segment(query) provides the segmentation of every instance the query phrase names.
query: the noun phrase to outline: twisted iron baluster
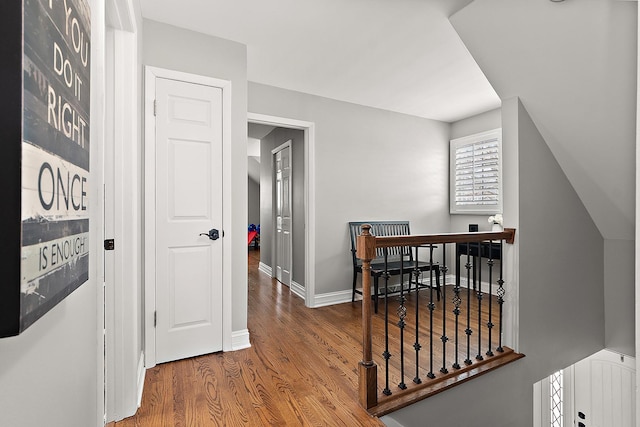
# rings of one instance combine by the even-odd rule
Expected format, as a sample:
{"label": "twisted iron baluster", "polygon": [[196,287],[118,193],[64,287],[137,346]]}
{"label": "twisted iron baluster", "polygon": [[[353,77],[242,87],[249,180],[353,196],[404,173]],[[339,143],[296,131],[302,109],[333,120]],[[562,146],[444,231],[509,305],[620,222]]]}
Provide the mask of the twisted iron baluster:
{"label": "twisted iron baluster", "polygon": [[497,292],[498,296],[499,312],[499,344],[497,350],[499,352],[503,352],[502,342],[503,326],[503,309],[504,297],[506,292],[503,286],[504,285],[503,274],[503,264],[502,260],[504,257],[502,256],[503,252],[503,242],[501,239],[500,244],[500,250],[501,258],[499,276],[500,277],[498,281],[499,287]]}
{"label": "twisted iron baluster", "polygon": [[430,245],[430,255],[429,264],[430,266],[429,271],[430,275],[429,282],[429,302],[428,307],[430,315],[429,318],[429,337],[430,357],[429,372],[427,375],[428,378],[433,379],[435,378],[435,374],[433,372],[433,362],[434,358],[433,343],[433,321],[435,305],[433,301],[433,255],[432,248]]}
{"label": "twisted iron baluster", "polygon": [[471,300],[471,278],[470,272],[471,268],[470,257],[470,244],[471,243],[467,242],[467,265],[466,263],[467,274],[467,320],[465,332],[467,336],[467,356],[464,363],[468,365],[473,364],[470,358],[470,354],[471,348],[470,343],[472,331],[470,327],[471,312],[471,308],[470,304]]}
{"label": "twisted iron baluster", "polygon": [[421,349],[421,345],[419,342],[419,313],[420,309],[419,298],[419,282],[421,271],[420,273],[418,262],[418,249],[416,246],[416,252],[414,261],[414,265],[413,274],[415,278],[416,288],[415,316],[415,323],[416,339],[414,344],[416,369],[415,374],[413,381],[415,384],[419,384],[422,382],[419,375],[419,353]]}
{"label": "twisted iron baluster", "polygon": [[454,289],[454,296],[452,299],[454,306],[453,312],[455,316],[455,360],[452,366],[455,369],[460,369],[459,358],[459,320],[461,300],[460,295],[460,281],[457,277]]}
{"label": "twisted iron baluster", "polygon": [[[488,321],[487,323],[488,333],[488,350],[486,353],[487,356],[493,356],[494,354],[492,350],[492,330],[494,326],[492,319],[492,302],[493,298],[490,292],[489,293]],[[493,256],[493,240],[491,240],[489,244],[490,246],[489,255],[489,259],[487,263],[489,267],[489,287],[490,291],[493,282],[493,269],[494,263]]]}
{"label": "twisted iron baluster", "polygon": [[446,287],[445,285],[446,275],[448,269],[446,265],[446,244],[443,244],[443,258],[442,267],[443,268],[439,269],[441,273],[441,295],[442,307],[443,319],[442,330],[443,332],[441,338],[442,344],[442,348],[443,364],[440,370],[440,372],[444,374],[448,373],[448,369],[446,367],[446,342],[449,340],[446,334],[446,295],[445,291]]}
{"label": "twisted iron baluster", "polygon": [[405,304],[406,298],[404,295],[404,290],[403,281],[404,276],[403,265],[404,265],[403,258],[403,253],[404,249],[400,248],[401,261],[400,278],[400,290],[399,305],[397,309],[397,314],[399,318],[398,324],[397,324],[400,329],[400,368],[401,380],[397,387],[403,390],[407,388],[404,379],[405,375],[404,370],[404,329],[406,324],[405,321],[407,311]]}
{"label": "twisted iron baluster", "polygon": [[478,301],[478,352],[475,358],[479,361],[483,360],[483,355],[482,357],[481,351],[482,343],[481,345],[482,325],[482,302],[483,298],[482,285],[481,275],[482,269],[482,261],[481,263],[482,255],[481,251],[482,247],[482,243],[478,242],[478,259],[479,263],[478,274],[478,288],[476,296]]}
{"label": "twisted iron baluster", "polygon": [[388,249],[384,247],[384,278],[385,290],[384,294],[385,302],[385,350],[382,355],[385,361],[385,387],[382,392],[384,395],[388,396],[392,394],[392,393],[389,387],[389,360],[391,356],[389,349],[389,331],[388,324],[389,326],[388,305],[388,284],[390,276],[388,272]]}

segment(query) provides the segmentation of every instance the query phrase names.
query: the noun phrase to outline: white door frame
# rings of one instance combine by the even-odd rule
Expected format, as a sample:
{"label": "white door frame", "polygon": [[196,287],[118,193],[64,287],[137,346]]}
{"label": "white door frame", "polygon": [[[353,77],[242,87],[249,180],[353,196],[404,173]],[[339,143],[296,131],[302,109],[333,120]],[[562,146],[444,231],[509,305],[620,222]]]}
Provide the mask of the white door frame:
{"label": "white door frame", "polygon": [[[288,261],[289,283],[280,282],[292,289],[293,275],[293,220],[292,197],[293,163],[292,162],[293,158],[292,153],[292,140],[289,140],[279,146],[271,150],[271,164],[275,166],[275,154],[289,147],[289,165],[290,171],[288,185],[289,207],[290,225],[288,242],[289,246],[289,257]],[[274,261],[273,264],[275,276],[277,280],[277,269],[279,264],[282,260],[278,256],[278,247],[276,234],[277,230],[277,202],[277,195],[278,189],[276,185],[276,179],[277,171],[272,168],[272,214],[273,246],[272,252]]]}
{"label": "white door frame", "polygon": [[107,421],[117,420],[133,415],[140,403],[145,373],[139,339],[141,279],[140,258],[141,241],[140,202],[141,189],[140,185],[141,167],[140,163],[141,143],[139,136],[138,103],[139,83],[137,29],[135,10],[132,0],[115,0],[106,2],[105,11],[107,25],[105,61],[106,86],[105,91],[105,143],[103,147],[105,238],[115,238],[115,250],[104,253],[105,268],[104,275],[105,290],[104,313],[106,352],[105,357],[106,372],[103,392],[106,402],[105,413]]}
{"label": "white door frame", "polygon": [[[635,241],[634,245],[635,249],[634,277],[635,301],[634,307],[635,341],[635,354],[636,360],[640,360],[640,150],[636,149],[635,168]],[[637,69],[636,118],[636,147],[640,147],[640,24],[637,29],[638,47],[637,59],[638,63]],[[636,402],[640,402],[640,373],[640,369],[636,369]],[[640,423],[640,403],[636,407],[636,422]],[[640,19],[640,8],[638,8],[638,19]]]}
{"label": "white door frame", "polygon": [[315,294],[315,181],[315,124],[311,122],[256,113],[249,112],[247,116],[249,122],[287,128],[304,130],[304,200],[305,210],[304,214],[305,228],[305,305],[311,308],[316,307]]}
{"label": "white door frame", "polygon": [[164,78],[221,88],[223,95],[223,197],[223,285],[223,350],[232,350],[232,300],[231,273],[232,269],[231,250],[232,233],[230,229],[224,230],[224,226],[231,223],[231,111],[231,81],[149,66],[145,66],[145,83],[144,106],[145,121],[144,138],[145,142],[144,159],[145,164],[144,173],[144,230],[145,234],[144,241],[144,347],[146,368],[154,367],[156,363],[154,315],[156,307],[155,258],[155,232],[156,228],[155,213],[155,180],[156,176],[155,157],[155,131],[154,102],[157,78]]}
{"label": "white door frame", "polygon": [[[91,94],[90,105],[91,109],[90,150],[90,168],[91,180],[90,187],[91,201],[89,210],[90,234],[89,281],[84,287],[95,285],[96,309],[95,317],[96,337],[102,337],[105,332],[105,324],[104,263],[101,256],[103,248],[104,230],[104,172],[105,163],[103,153],[106,140],[105,116],[106,112],[106,100],[99,95],[110,89],[106,81],[105,58],[107,21],[105,15],[106,6],[104,1],[97,0],[90,3],[92,8],[91,15]],[[105,374],[107,360],[105,356],[105,349],[104,341],[96,340],[95,347],[96,377],[95,386],[96,398],[95,422],[96,426],[104,424],[106,414],[105,387],[107,386]]]}

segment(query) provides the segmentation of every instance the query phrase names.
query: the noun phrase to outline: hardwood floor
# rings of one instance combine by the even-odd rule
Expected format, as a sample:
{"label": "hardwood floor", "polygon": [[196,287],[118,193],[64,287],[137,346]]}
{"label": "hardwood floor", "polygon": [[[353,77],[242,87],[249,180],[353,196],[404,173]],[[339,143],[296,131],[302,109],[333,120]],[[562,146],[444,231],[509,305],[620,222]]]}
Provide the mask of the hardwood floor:
{"label": "hardwood floor", "polygon": [[[116,423],[116,427],[297,426],[385,426],[381,421],[364,410],[358,402],[358,364],[362,358],[361,302],[348,303],[312,309],[306,308],[302,300],[290,293],[289,289],[258,270],[259,251],[251,250],[249,256],[248,326],[252,348],[232,352],[211,354],[159,365],[147,371],[142,405],[135,416]],[[397,310],[398,298],[389,299],[389,350],[392,356],[389,361],[389,388],[393,393],[390,397],[381,394],[385,384],[384,357],[384,303],[372,320],[374,333],[372,347],[375,362],[378,366],[378,405],[370,409],[372,413],[383,415],[523,357],[507,348],[493,357],[485,357],[488,346],[486,330],[482,332],[483,341],[478,351],[477,327],[479,311],[481,326],[489,322],[489,296],[485,294],[480,310],[475,292],[461,291],[458,359],[461,369],[452,369],[455,331],[452,299],[454,295],[452,286],[444,286],[442,302],[434,302],[433,341],[433,369],[430,368],[429,345],[428,291],[420,292],[420,363],[418,373],[422,384],[412,383],[416,375],[415,352],[415,293],[407,295],[405,304],[407,311],[404,345],[405,359],[401,358]],[[491,297],[492,305],[491,322],[495,324],[491,346],[493,351],[497,348],[499,313],[496,297]],[[442,366],[442,312],[447,319],[446,374],[439,371]],[[466,317],[467,299],[470,307],[472,333],[467,354]],[[400,382],[407,384],[406,391],[398,387]],[[400,373],[402,361],[405,369],[404,378]],[[483,361],[475,360],[478,353],[484,357]],[[426,376],[432,369],[435,379]],[[468,357],[471,363],[468,367],[463,361]]]}
{"label": "hardwood floor", "polygon": [[385,426],[382,422],[368,414],[358,403],[358,389],[357,366],[361,358],[360,303],[350,303],[314,309],[305,308],[302,300],[290,293],[288,289],[257,270],[259,252],[251,250],[249,254],[249,281],[248,324],[252,347],[244,350],[202,356],[159,365],[147,371],[142,404],[135,416],[116,423],[116,427],[287,426]]}
{"label": "hardwood floor", "polygon": [[[435,376],[442,376],[440,370],[443,366],[451,372],[453,363],[456,359],[454,354],[455,324],[452,301],[454,286],[443,286],[444,293],[441,301],[434,301],[434,314],[432,331],[433,351],[429,353],[429,313],[426,307],[429,301],[429,291],[421,292],[420,299],[421,312],[420,310],[419,341],[421,346],[418,375],[422,381],[428,381],[427,374],[432,371]],[[461,365],[465,365],[464,360],[471,360],[475,362],[478,354],[484,359],[489,346],[493,352],[498,346],[498,331],[496,327],[492,333],[491,345],[489,345],[486,325],[489,319],[488,295],[484,295],[481,309],[475,291],[468,292],[464,288],[460,293],[461,305],[461,313],[458,320],[458,355],[457,362]],[[397,325],[400,320],[397,313],[398,305],[397,298],[390,298],[389,317],[390,330],[389,339],[389,348],[392,355],[389,361],[390,391],[400,391],[396,385],[403,382],[410,386],[416,374],[415,352],[416,332],[415,321],[416,293],[411,293],[406,296],[406,324],[404,332],[405,378],[401,378],[400,361],[400,342]],[[382,354],[386,350],[382,341],[383,335],[374,335],[373,351],[374,361],[381,368],[385,362]],[[447,346],[446,360],[443,364],[442,340],[443,329],[443,302],[445,302]],[[383,305],[381,304],[380,313],[373,318],[373,329],[381,332],[384,328]],[[492,306],[492,321],[496,326],[499,322],[499,315],[497,298],[490,295]],[[468,345],[465,331],[467,327],[467,301],[470,297],[470,322],[472,331]],[[478,343],[478,313],[479,309],[481,313],[481,322],[482,328],[480,350]],[[384,385],[379,376],[379,392]],[[432,354],[433,360],[429,359]]]}

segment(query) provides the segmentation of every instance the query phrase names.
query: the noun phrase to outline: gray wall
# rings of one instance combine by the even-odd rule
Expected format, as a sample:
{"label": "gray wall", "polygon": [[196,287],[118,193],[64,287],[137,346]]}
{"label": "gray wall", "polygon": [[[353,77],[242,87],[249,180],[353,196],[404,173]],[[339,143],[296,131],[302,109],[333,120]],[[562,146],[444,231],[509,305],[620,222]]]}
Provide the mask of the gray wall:
{"label": "gray wall", "polygon": [[634,288],[635,278],[634,266],[635,260],[635,240],[620,240],[604,239],[605,252],[604,259],[604,290],[605,312],[605,347],[621,353],[634,356],[635,352],[635,292]]}
{"label": "gray wall", "polygon": [[253,224],[257,225],[260,224],[260,184],[252,179],[248,177],[248,215],[247,224]]}
{"label": "gray wall", "polygon": [[[534,370],[534,379],[538,380],[560,368],[566,367],[603,348],[604,344],[604,242],[599,231],[522,104],[517,102],[519,122],[519,181],[520,301],[520,337],[521,349],[528,357],[527,362]],[[515,101],[511,99],[508,108],[515,108]]]}
{"label": "gray wall", "polygon": [[451,123],[451,132],[450,139],[455,139],[471,135],[477,133],[500,128],[502,123],[501,108],[498,108],[467,118]]}
{"label": "gray wall", "polygon": [[315,183],[316,223],[307,225],[316,232],[315,253],[315,294],[350,290],[352,273],[348,227],[348,221],[371,220],[410,220],[413,233],[431,233],[449,229],[448,198],[448,156],[449,124],[338,101],[249,82],[249,112],[315,122]]}
{"label": "gray wall", "polygon": [[231,170],[231,211],[238,214],[230,216],[229,223],[223,225],[231,244],[231,254],[224,254],[231,257],[231,277],[233,293],[232,331],[240,331],[246,329],[247,304],[247,271],[246,267],[247,247],[246,241],[247,183],[247,70],[246,45],[144,19],[143,64],[231,81],[232,85],[232,97],[231,152],[224,154],[227,165]]}
{"label": "gray wall", "polygon": [[[43,425],[77,427],[97,426],[101,420],[102,405],[99,401],[99,384],[103,381],[99,372],[99,362],[102,358],[100,342],[102,336],[98,327],[98,317],[102,314],[100,245],[96,244],[102,240],[101,202],[102,188],[102,173],[101,151],[104,141],[104,107],[103,102],[104,88],[105,20],[103,0],[88,1],[92,10],[91,41],[91,140],[90,232],[91,250],[89,264],[89,280],[49,311],[19,336],[0,339],[0,426],[39,427]],[[19,283],[3,283],[3,286],[19,286]],[[21,108],[18,104],[10,108]]]}
{"label": "gray wall", "polygon": [[[514,287],[513,271],[507,274],[507,300],[519,292],[519,351],[525,354],[525,358],[460,386],[393,413],[388,416],[405,427],[424,426],[426,416],[432,426],[483,426],[510,427],[531,426],[533,421],[533,384],[542,378],[599,350],[604,346],[603,238],[526,111],[516,97],[503,102],[503,151],[505,162],[505,212],[517,229],[516,244],[508,248],[509,256],[520,261],[516,276],[518,287]],[[458,410],[464,401],[464,411]]]}
{"label": "gray wall", "polygon": [[292,140],[292,214],[293,218],[292,227],[293,246],[292,255],[292,280],[305,287],[305,241],[304,178],[304,131],[300,130],[281,128],[276,128],[261,140],[261,183],[260,188],[261,194],[260,219],[262,223],[261,242],[261,262],[273,268],[274,259],[273,255],[274,251],[273,208],[273,187],[272,183],[273,161],[272,150],[289,140]]}
{"label": "gray wall", "polygon": [[[98,356],[97,296],[98,282],[94,277],[74,292],[18,337],[0,339],[0,426],[39,427],[43,425],[81,427],[97,425],[98,413],[96,404],[98,385]],[[92,139],[92,151],[97,146]]]}

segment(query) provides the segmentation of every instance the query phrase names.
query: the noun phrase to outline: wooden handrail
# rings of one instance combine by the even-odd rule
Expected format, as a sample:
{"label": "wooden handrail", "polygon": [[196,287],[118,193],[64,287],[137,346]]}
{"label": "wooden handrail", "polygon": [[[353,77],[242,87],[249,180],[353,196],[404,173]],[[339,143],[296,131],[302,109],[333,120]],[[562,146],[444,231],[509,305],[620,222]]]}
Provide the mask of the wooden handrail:
{"label": "wooden handrail", "polygon": [[423,235],[389,236],[383,236],[375,237],[375,248],[380,248],[402,246],[414,246],[449,243],[458,243],[477,242],[494,240],[495,241],[505,240],[507,244],[514,244],[516,228],[505,228],[502,232],[483,232],[461,233],[447,233]]}

